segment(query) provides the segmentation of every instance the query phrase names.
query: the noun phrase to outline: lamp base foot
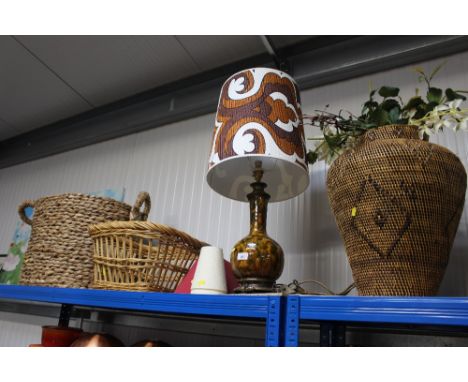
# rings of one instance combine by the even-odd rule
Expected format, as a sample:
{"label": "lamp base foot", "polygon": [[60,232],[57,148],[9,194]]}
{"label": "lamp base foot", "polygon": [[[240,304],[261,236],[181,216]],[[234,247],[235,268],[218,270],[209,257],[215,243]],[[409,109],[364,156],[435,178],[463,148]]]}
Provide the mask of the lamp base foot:
{"label": "lamp base foot", "polygon": [[276,292],[275,281],[258,279],[243,279],[239,280],[239,286],[233,291],[236,293],[269,293]]}

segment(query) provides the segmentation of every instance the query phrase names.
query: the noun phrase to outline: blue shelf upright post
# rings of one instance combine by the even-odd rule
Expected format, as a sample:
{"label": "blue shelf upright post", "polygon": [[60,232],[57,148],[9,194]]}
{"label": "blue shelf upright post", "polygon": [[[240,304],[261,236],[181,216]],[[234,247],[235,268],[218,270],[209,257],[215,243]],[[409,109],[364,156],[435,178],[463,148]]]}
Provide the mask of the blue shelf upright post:
{"label": "blue shelf upright post", "polygon": [[268,298],[268,310],[266,322],[266,327],[265,346],[272,347],[280,346],[280,339],[281,317],[281,297],[275,296]]}
{"label": "blue shelf upright post", "polygon": [[284,340],[285,342],[285,346],[294,347],[298,347],[299,338],[300,304],[300,300],[299,296],[292,295],[287,297],[286,296],[287,301],[286,305],[285,322],[285,336]]}

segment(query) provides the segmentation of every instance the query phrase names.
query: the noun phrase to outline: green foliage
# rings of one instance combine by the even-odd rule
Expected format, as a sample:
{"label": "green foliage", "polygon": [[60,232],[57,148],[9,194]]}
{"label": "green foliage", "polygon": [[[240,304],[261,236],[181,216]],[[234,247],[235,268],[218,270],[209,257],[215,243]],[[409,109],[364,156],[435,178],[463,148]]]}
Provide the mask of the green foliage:
{"label": "green foliage", "polygon": [[410,99],[404,107],[403,111],[404,110],[409,110],[414,109],[421,105],[425,103],[420,96],[415,96],[411,98]]}
{"label": "green foliage", "polygon": [[436,107],[458,99],[466,100],[465,96],[460,93],[468,93],[468,92],[449,88],[444,90],[431,86],[431,82],[446,62],[441,62],[428,76],[422,67],[413,68],[418,75],[418,81],[427,85],[427,89],[424,99],[419,93],[419,89],[416,89],[416,95],[412,97],[406,102],[399,96],[400,88],[391,86],[383,86],[378,89],[370,89],[369,98],[363,105],[360,116],[349,113],[344,117],[342,112],[335,114],[323,111],[313,116],[305,116],[304,120],[306,124],[320,127],[323,135],[322,142],[312,151],[308,151],[307,160],[311,164],[320,159],[332,160],[353,143],[363,134],[370,129],[390,124],[408,124],[414,121],[423,119],[432,114]]}
{"label": "green foliage", "polygon": [[318,159],[318,154],[314,151],[310,151],[306,154],[306,158],[307,162],[312,163],[316,162]]}
{"label": "green foliage", "polygon": [[[466,100],[466,97],[454,91],[453,89],[449,88],[445,90],[445,94],[448,101],[453,101],[451,100],[459,99]],[[460,92],[464,92],[462,91],[457,91]]]}
{"label": "green foliage", "polygon": [[428,101],[431,102],[438,104],[441,102],[443,96],[443,92],[442,89],[431,87],[430,87],[427,92],[427,94],[426,96]]}
{"label": "green foliage", "polygon": [[399,93],[400,89],[395,87],[385,86],[383,86],[379,89],[378,94],[381,96],[385,98],[390,97],[397,97]]}

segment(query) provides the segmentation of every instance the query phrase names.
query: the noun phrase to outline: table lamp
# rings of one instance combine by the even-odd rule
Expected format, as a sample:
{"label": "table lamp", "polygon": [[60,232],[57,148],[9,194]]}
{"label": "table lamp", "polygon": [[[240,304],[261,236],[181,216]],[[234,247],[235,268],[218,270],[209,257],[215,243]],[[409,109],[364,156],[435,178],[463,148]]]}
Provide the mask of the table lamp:
{"label": "table lamp", "polygon": [[280,245],[267,235],[266,228],[268,202],[280,202],[298,195],[306,189],[309,183],[309,178],[298,86],[290,75],[281,71],[268,68],[253,68],[236,73],[225,82],[222,88],[217,111],[207,178],[207,182],[213,190],[229,198],[250,203],[250,234],[236,244],[232,250],[230,259],[233,271],[240,283],[235,292],[274,292],[275,281],[281,276],[284,264],[284,255]]}

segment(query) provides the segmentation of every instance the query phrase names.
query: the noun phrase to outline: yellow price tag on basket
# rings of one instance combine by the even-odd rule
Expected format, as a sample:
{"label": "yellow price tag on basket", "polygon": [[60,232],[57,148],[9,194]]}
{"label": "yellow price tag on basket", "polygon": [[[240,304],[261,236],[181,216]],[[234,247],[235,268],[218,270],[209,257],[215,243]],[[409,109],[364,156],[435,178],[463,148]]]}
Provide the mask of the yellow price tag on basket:
{"label": "yellow price tag on basket", "polygon": [[357,208],[355,207],[353,207],[351,211],[351,216],[354,217],[356,216],[357,212]]}

